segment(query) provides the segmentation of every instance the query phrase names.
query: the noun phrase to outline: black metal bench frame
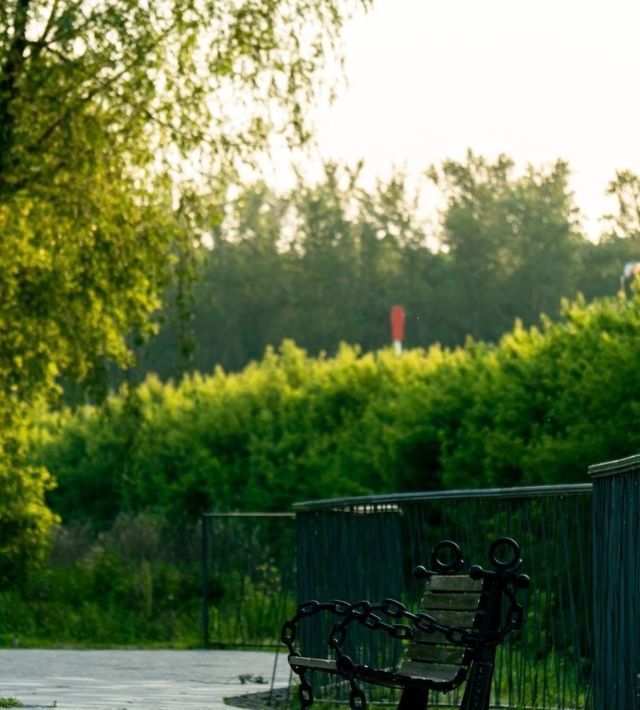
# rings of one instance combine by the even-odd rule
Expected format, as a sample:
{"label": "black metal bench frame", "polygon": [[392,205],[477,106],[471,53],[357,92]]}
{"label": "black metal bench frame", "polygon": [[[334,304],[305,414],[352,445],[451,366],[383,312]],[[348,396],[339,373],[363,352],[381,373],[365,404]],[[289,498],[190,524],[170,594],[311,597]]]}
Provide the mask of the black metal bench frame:
{"label": "black metal bench frame", "polygon": [[[528,587],[530,579],[519,571],[522,565],[519,546],[512,538],[499,538],[489,548],[489,558],[493,569],[487,570],[478,565],[471,566],[468,575],[458,575],[464,564],[461,551],[455,542],[445,540],[436,545],[431,556],[432,571],[421,566],[414,569],[414,576],[427,582],[421,610],[413,614],[398,600],[387,598],[378,603],[363,601],[349,603],[339,600],[321,603],[314,600],[300,604],[293,618],[282,624],[281,640],[288,647],[290,667],[300,678],[299,697],[302,710],[313,704],[313,690],[306,677],[307,671],[317,671],[340,676],[351,685],[349,701],[352,710],[366,710],[366,697],[356,681],[403,689],[398,710],[423,710],[427,707],[429,690],[447,692],[467,681],[460,710],[488,710],[497,645],[513,630],[522,626],[524,608],[516,601],[516,590]],[[357,623],[373,631],[381,631],[396,639],[410,640],[404,661],[398,670],[380,669],[356,663],[342,651],[351,623]],[[295,648],[298,622],[322,612],[328,612],[340,619],[333,624],[327,644],[335,659],[303,657]],[[498,550],[510,550],[510,559],[498,558]],[[466,612],[433,611],[434,608],[462,609]],[[466,625],[450,623],[459,617],[467,620]],[[445,550],[452,559],[445,563],[441,558]],[[508,605],[504,614],[505,599]]]}

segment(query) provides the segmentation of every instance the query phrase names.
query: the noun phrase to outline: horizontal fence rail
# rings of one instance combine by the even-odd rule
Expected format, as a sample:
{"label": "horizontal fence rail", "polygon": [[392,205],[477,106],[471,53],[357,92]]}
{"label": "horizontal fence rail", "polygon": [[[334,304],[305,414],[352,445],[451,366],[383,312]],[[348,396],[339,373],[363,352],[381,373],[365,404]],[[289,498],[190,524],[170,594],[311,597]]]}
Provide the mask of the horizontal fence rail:
{"label": "horizontal fence rail", "polygon": [[580,484],[547,485],[480,489],[460,489],[414,492],[314,500],[297,503],[293,505],[293,510],[297,512],[357,507],[372,505],[378,507],[388,505],[406,503],[417,503],[425,501],[445,501],[479,499],[538,498],[548,496],[553,497],[592,494],[592,483]]}
{"label": "horizontal fence rail", "polygon": [[[486,566],[489,546],[494,539],[505,536],[516,538],[522,547],[525,571],[533,581],[526,599],[526,617],[523,630],[510,636],[499,649],[491,704],[497,707],[526,708],[590,708],[593,642],[592,633],[592,527],[591,484],[571,485],[413,493],[313,501],[297,504],[298,600],[318,599],[375,600],[393,596],[417,608],[421,590],[410,574],[416,564],[429,565],[431,548],[442,539],[451,538],[461,545],[467,566],[477,563]],[[369,634],[365,641],[366,630],[355,636],[347,652],[361,662],[387,667],[395,665],[402,650],[399,642]],[[300,637],[304,655],[326,654],[327,626],[314,617]],[[314,680],[318,693],[333,701],[340,698],[340,688],[326,688],[326,677]],[[435,694],[430,703],[445,707],[460,700],[453,694]],[[394,698],[373,690],[372,701],[393,702]]]}

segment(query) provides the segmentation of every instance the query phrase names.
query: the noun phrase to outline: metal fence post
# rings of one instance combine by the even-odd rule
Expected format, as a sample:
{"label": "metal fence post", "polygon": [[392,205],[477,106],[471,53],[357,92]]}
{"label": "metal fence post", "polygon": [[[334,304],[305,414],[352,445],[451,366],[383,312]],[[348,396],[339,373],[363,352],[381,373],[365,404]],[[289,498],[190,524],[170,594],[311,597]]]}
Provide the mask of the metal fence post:
{"label": "metal fence post", "polygon": [[640,669],[640,455],[591,466],[588,471],[593,481],[593,560],[594,576],[593,599],[594,639],[594,710],[607,710],[614,707],[635,710],[640,707],[638,692],[638,680]]}
{"label": "metal fence post", "polygon": [[202,576],[202,583],[203,587],[202,594],[202,614],[203,644],[206,649],[209,645],[210,640],[209,635],[209,567],[208,561],[209,555],[209,527],[206,515],[201,515],[201,554]]}

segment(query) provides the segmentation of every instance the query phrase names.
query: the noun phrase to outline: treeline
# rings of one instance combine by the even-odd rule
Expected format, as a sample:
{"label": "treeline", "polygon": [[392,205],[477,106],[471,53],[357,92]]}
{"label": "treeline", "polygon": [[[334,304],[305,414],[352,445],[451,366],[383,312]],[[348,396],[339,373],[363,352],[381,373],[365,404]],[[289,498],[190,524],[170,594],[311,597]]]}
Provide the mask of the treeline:
{"label": "treeline", "polygon": [[368,353],[389,343],[388,309],[401,303],[407,312],[407,347],[426,347],[437,342],[449,347],[463,344],[467,336],[494,342],[519,319],[527,326],[538,322],[541,314],[556,318],[562,298],[583,294],[587,300],[617,292],[624,263],[640,259],[640,232],[638,228],[638,178],[620,171],[608,187],[618,204],[617,214],[608,220],[597,245],[585,237],[569,185],[569,168],[562,160],[546,169],[528,168],[518,175],[511,159],[503,155],[493,162],[469,152],[464,162],[448,161],[428,171],[428,180],[438,189],[443,207],[437,224],[424,222],[417,198],[400,175],[371,189],[363,189],[358,171],[327,165],[325,178],[313,186],[300,182],[290,193],[278,195],[261,183],[247,189],[226,205],[224,217],[207,248],[178,254],[166,308],[159,313],[160,333],[139,355],[138,379],[153,371],[163,379],[180,376],[184,371],[210,372],[217,363],[232,372],[261,357],[266,346],[290,338],[313,355],[336,352],[340,341],[358,344]]}
{"label": "treeline", "polygon": [[153,376],[139,387],[111,397],[102,405],[46,416],[32,444],[33,464],[45,464],[59,482],[48,501],[65,522],[85,522],[106,530],[118,515],[150,511],[177,526],[209,510],[287,510],[294,501],[321,497],[409,490],[585,481],[588,464],[637,451],[640,410],[640,299],[615,298],[566,304],[561,319],[528,329],[518,326],[493,346],[472,340],[459,349],[414,349],[397,358],[389,349],[362,355],[357,348],[343,346],[336,357],[313,358],[289,341],[237,374],[192,375],[178,384],[163,384]]}

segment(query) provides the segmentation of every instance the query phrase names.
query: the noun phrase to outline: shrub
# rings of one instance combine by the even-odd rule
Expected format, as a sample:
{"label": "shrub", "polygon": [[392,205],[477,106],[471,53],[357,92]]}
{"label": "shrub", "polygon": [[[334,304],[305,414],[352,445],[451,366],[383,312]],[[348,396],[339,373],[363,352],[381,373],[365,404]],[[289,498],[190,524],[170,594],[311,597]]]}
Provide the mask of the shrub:
{"label": "shrub", "polygon": [[203,510],[286,510],[295,500],[398,490],[584,481],[589,463],[636,452],[640,391],[640,299],[565,304],[562,320],[526,330],[518,325],[495,346],[469,341],[463,349],[408,350],[399,359],[389,350],[362,355],[357,348],[344,346],[335,358],[311,358],[289,341],[237,374],[193,375],[177,385],[150,378],[136,391],[113,395],[103,406],[44,417],[33,436],[33,464],[46,464],[60,483],[49,499],[65,521],[86,521],[98,529],[108,529],[119,514],[151,511],[175,527],[192,522]]}

